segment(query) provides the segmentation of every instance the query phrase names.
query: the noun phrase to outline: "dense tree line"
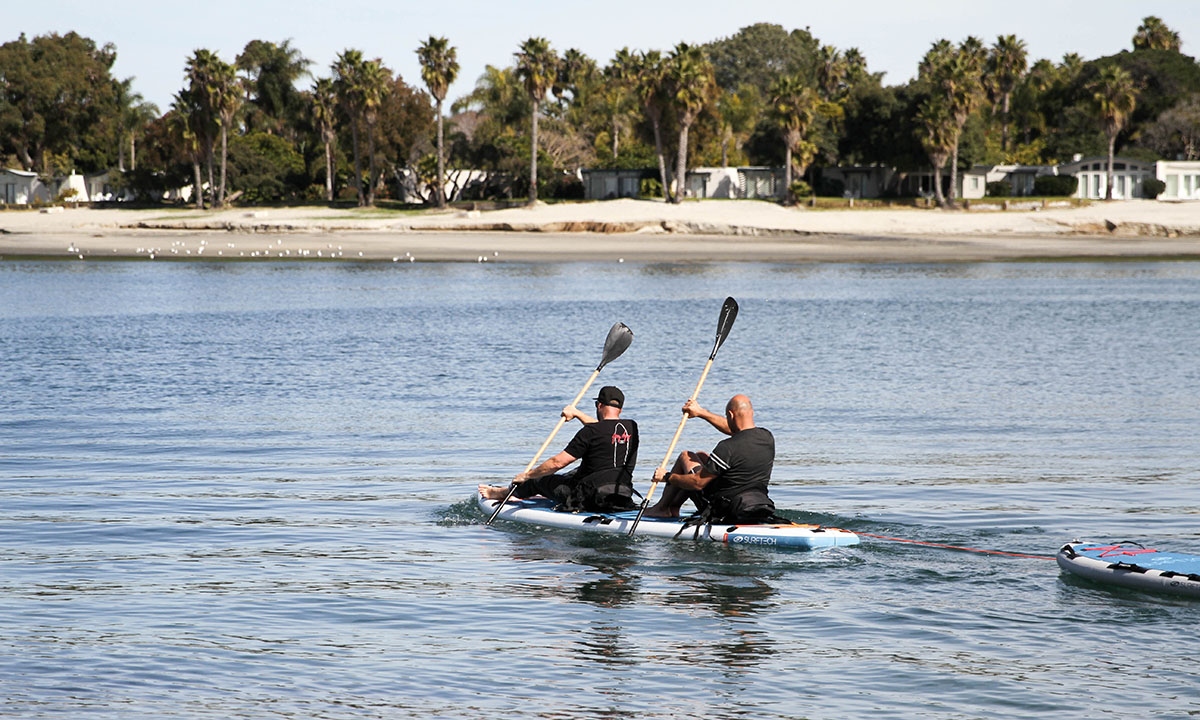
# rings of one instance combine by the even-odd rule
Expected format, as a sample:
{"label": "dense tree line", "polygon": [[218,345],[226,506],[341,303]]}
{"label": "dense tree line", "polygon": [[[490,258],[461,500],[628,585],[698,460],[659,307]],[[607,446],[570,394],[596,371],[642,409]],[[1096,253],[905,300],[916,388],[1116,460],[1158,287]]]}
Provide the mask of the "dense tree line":
{"label": "dense tree line", "polygon": [[196,205],[220,207],[235,198],[252,202],[350,199],[364,206],[397,194],[402,183],[431,204],[445,204],[444,187],[461,168],[488,171],[470,191],[475,197],[579,197],[583,192],[575,171],[584,167],[644,169],[643,191],[680,202],[687,167],[743,165],[784,166],[790,189],[837,192],[820,180],[819,168],[835,165],[883,165],[909,172],[945,171],[952,182],[933,185],[940,203],[954,203],[957,173],[978,163],[1050,164],[1083,153],[1200,159],[1200,65],[1180,52],[1181,38],[1158,18],[1147,16],[1132,38],[1131,50],[1087,61],[1074,54],[1031,62],[1021,38],[1003,34],[989,43],[977,37],[932,42],[911,82],[886,86],[859,50],[824,45],[808,31],[758,23],[703,45],[681,43],[668,51],[621,49],[604,65],[574,49],[560,52],[545,38],[530,38],[516,47],[508,66],[487,66],[470,93],[446,106],[448,89],[459,73],[455,49],[446,38],[431,37],[414,50],[421,62],[421,88],[409,84],[378,60],[349,47],[321,75],[291,42],[252,41],[232,60],[199,48],[184,61],[185,81],[164,113],[133,91],[133,80],[111,76],[116,49],[73,33],[19,39],[0,45],[0,164],[47,174],[121,169],[124,183],[148,197],[191,184]]}

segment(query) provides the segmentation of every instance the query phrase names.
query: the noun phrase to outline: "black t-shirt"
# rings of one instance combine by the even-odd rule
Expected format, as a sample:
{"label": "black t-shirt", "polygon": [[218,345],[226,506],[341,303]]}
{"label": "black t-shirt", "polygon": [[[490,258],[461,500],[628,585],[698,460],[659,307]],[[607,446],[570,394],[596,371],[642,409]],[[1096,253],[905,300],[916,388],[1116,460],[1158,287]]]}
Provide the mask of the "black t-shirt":
{"label": "black t-shirt", "polygon": [[623,470],[626,477],[631,477],[636,463],[639,438],[637,424],[631,420],[617,418],[584,425],[565,448],[566,452],[580,460],[577,477],[581,478],[604,471]]}
{"label": "black t-shirt", "polygon": [[[716,477],[704,488],[703,495],[711,499],[732,502],[740,495],[760,495],[765,499],[773,465],[775,450],[775,443],[772,433],[764,428],[755,427],[740,431],[719,443],[710,454],[705,470]],[[760,502],[756,497],[752,502],[756,504]]]}

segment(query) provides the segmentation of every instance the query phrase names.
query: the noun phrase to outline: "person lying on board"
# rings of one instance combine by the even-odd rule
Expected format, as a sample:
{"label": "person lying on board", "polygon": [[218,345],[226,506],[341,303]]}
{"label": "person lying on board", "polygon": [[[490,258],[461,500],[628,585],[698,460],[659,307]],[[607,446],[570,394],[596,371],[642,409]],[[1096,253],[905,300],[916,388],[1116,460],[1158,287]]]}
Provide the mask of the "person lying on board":
{"label": "person lying on board", "polygon": [[718,443],[711,453],[683,451],[669,471],[659,468],[655,469],[654,480],[667,483],[660,500],[644,513],[649,517],[678,517],[683,501],[691,499],[698,509],[700,516],[713,523],[756,524],[773,521],[775,507],[768,495],[768,487],[775,454],[774,438],[770,431],[755,425],[753,406],[746,395],[736,395],[727,402],[724,416],[719,416],[703,408],[693,400],[688,400],[681,410],[689,416],[703,418],[719,431],[730,436]]}
{"label": "person lying on board", "polygon": [[[613,386],[604,386],[595,399],[597,418],[592,417],[571,406],[564,408],[561,415],[569,420],[578,418],[584,425],[561,452],[527,473],[519,473],[512,482],[517,485],[514,496],[521,499],[542,495],[555,501],[559,510],[570,511],[607,512],[634,508],[632,479],[639,443],[637,422],[620,418],[625,400],[622,391]],[[481,484],[478,489],[485,499],[503,500],[510,488]],[[557,472],[578,459],[581,463],[575,472],[563,474]]]}

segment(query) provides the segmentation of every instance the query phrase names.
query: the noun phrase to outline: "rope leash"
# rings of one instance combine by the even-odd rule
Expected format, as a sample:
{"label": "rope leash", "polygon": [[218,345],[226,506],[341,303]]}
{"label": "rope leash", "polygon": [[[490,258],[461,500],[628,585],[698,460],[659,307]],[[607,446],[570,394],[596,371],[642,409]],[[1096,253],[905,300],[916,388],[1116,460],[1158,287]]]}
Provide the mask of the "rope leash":
{"label": "rope leash", "polygon": [[991,554],[1025,558],[1038,559],[1054,560],[1055,556],[1014,553],[999,551],[978,549],[952,545],[927,542],[891,537],[856,531],[856,534],[863,536],[884,540],[920,545],[925,546],[987,554]]}

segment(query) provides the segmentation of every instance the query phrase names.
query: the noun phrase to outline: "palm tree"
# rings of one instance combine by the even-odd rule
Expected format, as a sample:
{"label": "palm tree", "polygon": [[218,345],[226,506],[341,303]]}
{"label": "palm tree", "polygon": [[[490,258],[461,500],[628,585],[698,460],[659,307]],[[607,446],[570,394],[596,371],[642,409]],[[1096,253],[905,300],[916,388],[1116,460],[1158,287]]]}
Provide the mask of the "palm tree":
{"label": "palm tree", "polygon": [[368,157],[368,178],[367,201],[368,206],[374,206],[375,194],[378,182],[375,147],[379,111],[391,86],[391,72],[381,64],[381,60],[376,59],[366,62],[362,67],[363,113],[367,131]]}
{"label": "palm tree", "polygon": [[303,104],[295,88],[296,81],[308,74],[308,67],[312,64],[288,39],[279,44],[258,40],[251,40],[235,60],[236,67],[246,73],[249,102],[256,111],[246,116],[247,126],[282,136],[294,134],[295,120],[303,110]]}
{"label": "palm tree", "polygon": [[818,50],[816,72],[818,86],[825,100],[835,100],[840,93],[849,70],[847,60],[834,46],[826,45]]}
{"label": "palm tree", "polygon": [[619,144],[622,122],[628,113],[628,106],[631,92],[636,84],[637,57],[626,47],[616,52],[613,61],[602,71],[606,82],[602,90],[604,106],[608,113],[611,125],[611,150],[614,161],[619,155]]}
{"label": "palm tree", "polygon": [[[986,55],[981,42],[970,36],[957,49],[946,40],[935,42],[920,63],[921,79],[930,83],[932,95],[940,100],[936,104],[938,112],[944,109],[954,123],[950,145],[951,163],[950,200],[952,204],[957,197],[957,168],[959,139],[966,122],[982,100],[983,90],[981,83],[983,65]],[[938,189],[940,198],[940,183]]]}
{"label": "palm tree", "polygon": [[359,206],[366,206],[366,200],[362,185],[362,174],[359,136],[363,104],[362,67],[365,63],[361,51],[354,49],[347,49],[338,55],[332,66],[337,104],[345,113],[350,123],[353,149],[355,185],[357,192]]}
{"label": "palm tree", "polygon": [[530,38],[521,44],[520,49],[515,55],[517,61],[516,70],[532,102],[530,179],[529,202],[533,205],[537,200],[538,119],[541,111],[540,106],[546,95],[557,79],[559,59],[545,38]]}
{"label": "palm tree", "polygon": [[456,48],[449,46],[447,39],[431,36],[416,50],[422,67],[422,78],[435,101],[437,118],[437,169],[438,175],[435,186],[437,204],[439,208],[446,207],[444,184],[445,180],[445,168],[443,122],[443,102],[447,94],[449,85],[453,83],[459,70],[459,65],[456,59]]}
{"label": "palm tree", "polygon": [[1007,153],[1011,120],[1011,101],[1014,90],[1025,73],[1027,65],[1027,56],[1025,42],[1014,35],[999,36],[987,58],[987,68],[988,76],[1000,100],[1000,109],[1002,113],[1002,132],[1001,151]]}
{"label": "palm tree", "polygon": [[944,97],[935,95],[923,101],[919,106],[916,117],[918,124],[920,141],[930,160],[933,168],[933,181],[935,197],[939,207],[945,207],[946,200],[942,191],[942,171],[957,141],[955,120]]}
{"label": "palm tree", "polygon": [[192,163],[194,177],[193,188],[193,201],[197,209],[204,209],[203,185],[201,169],[201,161],[204,155],[200,134],[197,130],[202,124],[202,111],[199,100],[190,90],[184,89],[175,94],[171,110],[168,116],[168,127],[185,149],[188,159]]}
{"label": "palm tree", "polygon": [[217,195],[217,205],[222,208],[225,203],[228,149],[228,134],[236,116],[242,105],[243,98],[241,85],[234,66],[218,60],[213,67],[211,100],[219,121],[221,138],[220,182]]}
{"label": "palm tree", "polygon": [[1136,106],[1136,89],[1131,74],[1117,65],[1107,65],[1102,68],[1098,77],[1089,84],[1088,88],[1092,93],[1092,101],[1108,139],[1108,152],[1106,200],[1112,200],[1113,178],[1113,167],[1115,152],[1115,144],[1118,134],[1126,125]]}
{"label": "palm tree", "polygon": [[713,68],[700,47],[679,43],[674,49],[667,62],[667,75],[672,103],[675,109],[679,128],[676,168],[676,190],[671,200],[675,203],[681,203],[686,193],[686,174],[689,130],[705,107],[711,103],[716,89]]}
{"label": "palm tree", "polygon": [[311,95],[311,110],[313,119],[324,144],[326,171],[325,185],[327,202],[332,202],[334,198],[334,176],[335,168],[334,147],[336,140],[336,94],[333,80],[328,78],[320,78],[314,84]]}
{"label": "palm tree", "polygon": [[662,117],[667,101],[666,74],[666,66],[659,51],[651,50],[637,56],[634,72],[636,80],[635,91],[645,114],[650,121],[654,137],[655,150],[661,184],[665,199],[670,199],[669,189],[670,185],[666,167],[662,136]]}
{"label": "palm tree", "polygon": [[215,104],[216,82],[215,77],[222,62],[217,55],[206,49],[197,49],[187,61],[185,70],[188,81],[187,95],[192,105],[195,115],[191,125],[202,148],[207,169],[208,192],[212,193],[216,187],[213,165],[216,128],[218,124],[217,113]]}
{"label": "palm tree", "polygon": [[138,132],[160,115],[156,104],[145,102],[141,94],[132,90],[133,77],[117,83],[116,90],[118,139],[118,170],[125,172],[125,141],[128,140],[130,166],[129,170],[136,170],[136,140]]}
{"label": "palm tree", "polygon": [[1177,32],[1172,30],[1159,18],[1155,16],[1147,16],[1142,22],[1133,38],[1133,46],[1135,50],[1142,49],[1154,49],[1179,51],[1181,46],[1180,36]]}
{"label": "palm tree", "polygon": [[785,191],[788,203],[795,201],[792,192],[794,163],[800,166],[801,175],[815,156],[816,146],[807,140],[807,134],[817,114],[820,99],[816,91],[805,83],[799,74],[780,77],[770,88],[771,115],[779,128],[785,145]]}

